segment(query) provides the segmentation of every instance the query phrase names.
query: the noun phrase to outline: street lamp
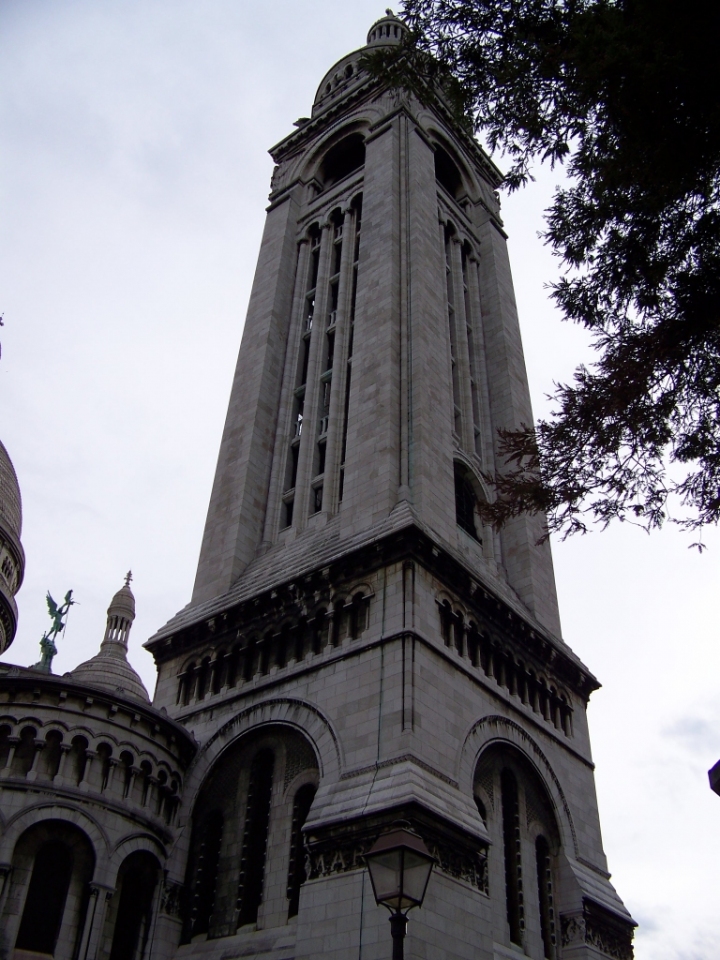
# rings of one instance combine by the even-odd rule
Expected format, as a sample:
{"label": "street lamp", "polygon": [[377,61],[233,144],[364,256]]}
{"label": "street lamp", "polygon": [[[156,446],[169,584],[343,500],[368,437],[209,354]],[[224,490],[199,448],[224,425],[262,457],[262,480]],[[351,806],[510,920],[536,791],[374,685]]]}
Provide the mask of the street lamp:
{"label": "street lamp", "polygon": [[365,857],[369,871],[376,903],[389,909],[393,948],[392,960],[403,960],[404,952],[403,945],[407,924],[407,913],[411,908],[422,906],[434,860],[421,837],[414,833],[405,821],[398,821],[390,831],[380,836]]}

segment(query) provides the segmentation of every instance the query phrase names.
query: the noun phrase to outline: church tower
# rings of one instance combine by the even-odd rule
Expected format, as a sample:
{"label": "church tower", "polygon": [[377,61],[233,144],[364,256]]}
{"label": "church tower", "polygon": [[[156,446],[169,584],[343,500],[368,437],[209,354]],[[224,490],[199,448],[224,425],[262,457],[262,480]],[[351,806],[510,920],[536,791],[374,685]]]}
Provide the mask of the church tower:
{"label": "church tower", "polygon": [[277,147],[266,222],[219,457],[191,603],[147,642],[160,670],[154,703],[193,734],[200,747],[186,775],[166,877],[185,892],[158,921],[156,956],[208,957],[261,956],[274,960],[380,960],[391,955],[387,918],[374,901],[363,856],[381,833],[399,818],[409,822],[436,858],[424,905],[410,915],[406,956],[431,960],[632,958],[632,920],[610,883],[600,832],[586,717],[587,698],[599,684],[561,638],[551,555],[539,517],[519,517],[498,533],[482,526],[477,504],[490,495],[482,475],[495,469],[497,431],[533,421],[497,187],[502,175],[472,137],[454,122],[441,97],[425,105],[369,76],[360,62],[364,52],[401,41],[405,25],[389,13],[372,27],[365,47],[339,60],[321,81],[312,110]]}

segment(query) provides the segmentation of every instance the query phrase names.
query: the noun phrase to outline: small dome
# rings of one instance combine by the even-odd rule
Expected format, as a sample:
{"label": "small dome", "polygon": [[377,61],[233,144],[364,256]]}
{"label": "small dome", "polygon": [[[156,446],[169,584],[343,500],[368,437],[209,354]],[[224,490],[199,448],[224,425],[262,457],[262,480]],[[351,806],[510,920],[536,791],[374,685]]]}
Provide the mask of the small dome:
{"label": "small dome", "polygon": [[313,115],[344,93],[358,80],[367,76],[360,64],[361,57],[367,52],[367,47],[376,48],[400,43],[408,31],[407,25],[393,14],[392,10],[387,10],[385,16],[374,23],[369,31],[366,46],[347,55],[337,62],[325,75],[319,86],[314,100]]}
{"label": "small dome", "polygon": [[138,674],[126,659],[124,649],[120,644],[103,644],[106,649],[102,649],[96,656],[78,666],[67,675],[75,682],[100,688],[146,703],[150,703],[150,697]]}
{"label": "small dome", "polygon": [[132,579],[130,571],[126,576],[126,581],[122,588],[116,592],[107,610],[108,617],[116,616],[133,621],[135,617],[135,599],[128,582]]}
{"label": "small dome", "polygon": [[127,573],[123,587],[114,596],[108,608],[106,632],[98,654],[89,660],[82,663],[67,675],[76,682],[102,688],[147,703],[151,702],[149,696],[138,674],[127,660],[127,646],[131,624],[135,617],[135,598],[130,588],[131,572]]}
{"label": "small dome", "polygon": [[19,541],[22,527],[22,509],[20,489],[15,471],[11,460],[4,445],[0,441],[0,523],[10,531]]}
{"label": "small dome", "polygon": [[374,46],[396,44],[401,42],[408,29],[405,23],[401,20],[388,8],[385,16],[374,23],[370,29],[367,38],[367,46]]}

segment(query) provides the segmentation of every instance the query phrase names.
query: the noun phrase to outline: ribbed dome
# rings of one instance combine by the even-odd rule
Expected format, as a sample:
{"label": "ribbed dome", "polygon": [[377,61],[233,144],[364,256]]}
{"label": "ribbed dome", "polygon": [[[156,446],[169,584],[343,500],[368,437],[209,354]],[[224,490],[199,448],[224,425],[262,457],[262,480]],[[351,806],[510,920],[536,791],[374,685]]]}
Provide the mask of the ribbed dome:
{"label": "ribbed dome", "polygon": [[359,80],[367,76],[365,72],[360,66],[360,58],[371,48],[370,52],[379,47],[390,45],[399,44],[408,31],[407,25],[390,11],[386,10],[386,16],[373,23],[368,34],[366,46],[348,54],[340,60],[326,73],[317,90],[314,102],[313,115],[320,109],[333,102]]}
{"label": "ribbed dome", "polygon": [[11,460],[4,445],[0,441],[0,523],[10,531],[19,541],[22,527],[22,509],[20,489],[15,471]]}
{"label": "ribbed dome", "polygon": [[127,582],[114,596],[108,608],[108,617],[117,616],[133,621],[135,617],[135,598]]}
{"label": "ribbed dome", "polygon": [[131,624],[135,617],[135,599],[129,585],[132,574],[128,572],[124,586],[115,594],[108,608],[106,632],[98,654],[91,659],[81,664],[68,674],[74,681],[106,689],[146,703],[150,702],[149,696],[138,674],[127,660],[127,646]]}
{"label": "ribbed dome", "polygon": [[100,652],[93,658],[81,664],[68,674],[73,681],[105,689],[145,703],[150,703],[150,698],[138,674],[126,659],[124,649],[118,644],[104,644]]}

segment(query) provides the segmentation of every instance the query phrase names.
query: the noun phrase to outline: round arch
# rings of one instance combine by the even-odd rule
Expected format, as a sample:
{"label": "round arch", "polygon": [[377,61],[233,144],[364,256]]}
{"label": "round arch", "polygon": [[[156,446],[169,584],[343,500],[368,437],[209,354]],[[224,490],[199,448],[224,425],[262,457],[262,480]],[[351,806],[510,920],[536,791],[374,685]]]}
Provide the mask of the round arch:
{"label": "round arch", "polygon": [[11,863],[14,849],[18,840],[27,829],[48,820],[61,821],[75,826],[86,835],[93,849],[96,859],[96,873],[103,875],[93,878],[103,883],[110,853],[110,843],[106,833],[95,819],[85,812],[68,804],[53,801],[26,807],[8,819],[5,832],[0,840],[0,862]]}
{"label": "round arch", "polygon": [[460,790],[466,795],[472,796],[475,770],[482,753],[492,745],[502,744],[514,747],[534,769],[546,789],[553,804],[563,844],[566,850],[572,850],[576,858],[579,853],[575,826],[570,808],[559,780],[548,759],[538,744],[520,725],[505,717],[495,715],[484,717],[473,724],[466,734],[457,761],[457,778]]}
{"label": "round arch", "polygon": [[128,856],[133,853],[140,852],[148,853],[157,859],[161,867],[167,858],[168,851],[158,838],[147,832],[137,832],[125,836],[116,843],[110,855],[107,874],[107,883],[114,886],[119,868]]}
{"label": "round arch", "polygon": [[333,128],[316,144],[310,155],[303,158],[300,173],[303,180],[308,181],[314,178],[320,179],[321,169],[327,155],[345,140],[350,137],[361,136],[364,142],[369,126],[369,122],[366,118],[357,117],[349,122]]}
{"label": "round arch", "polygon": [[189,812],[186,806],[191,805],[207,775],[221,754],[236,741],[247,733],[269,724],[284,725],[296,730],[308,738],[316,753],[320,777],[332,781],[339,779],[344,763],[338,737],[328,720],[314,705],[298,699],[278,698],[259,703],[243,710],[220,728],[199,751],[186,775],[184,793],[186,799],[182,816],[184,822]]}

